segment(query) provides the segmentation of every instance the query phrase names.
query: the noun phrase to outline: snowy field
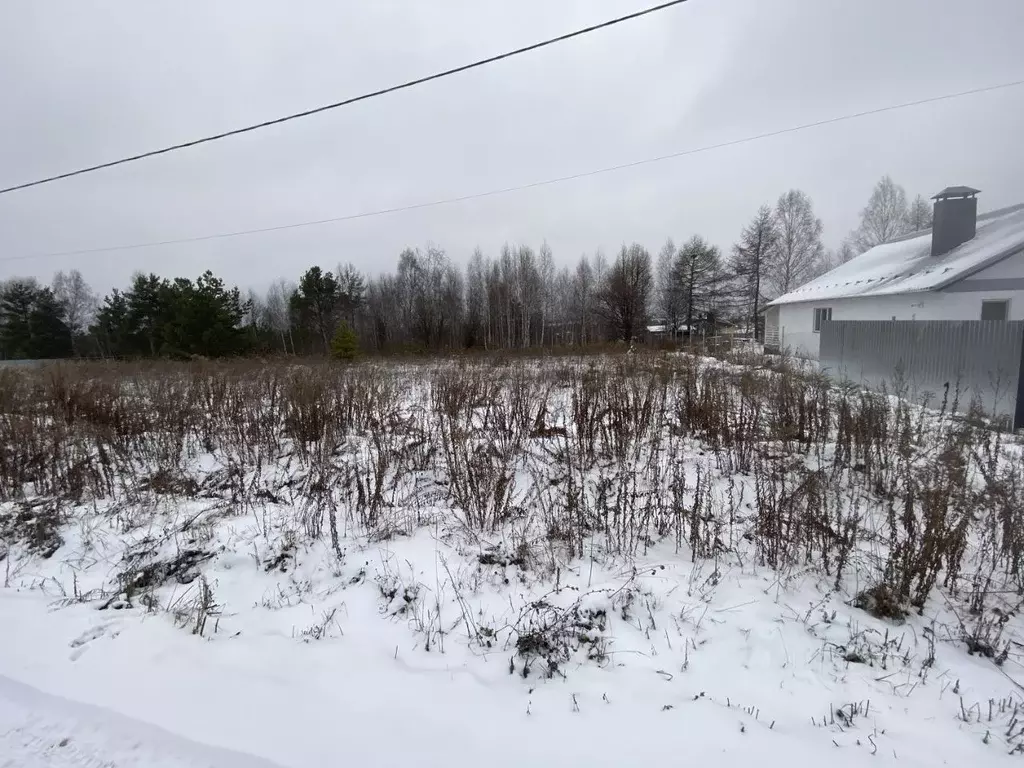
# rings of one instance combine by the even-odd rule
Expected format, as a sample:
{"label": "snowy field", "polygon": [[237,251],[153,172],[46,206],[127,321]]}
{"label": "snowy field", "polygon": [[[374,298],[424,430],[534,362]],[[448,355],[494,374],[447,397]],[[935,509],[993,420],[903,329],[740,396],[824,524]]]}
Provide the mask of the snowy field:
{"label": "snowy field", "polygon": [[1024,697],[1019,608],[1024,577],[1024,470],[1019,443],[936,409],[926,412],[866,393],[839,393],[811,374],[756,355],[731,361],[639,354],[619,357],[335,367],[240,364],[65,367],[0,371],[0,766],[390,766],[657,765],[696,761],[722,765],[993,765],[1020,760],[1024,750]]}

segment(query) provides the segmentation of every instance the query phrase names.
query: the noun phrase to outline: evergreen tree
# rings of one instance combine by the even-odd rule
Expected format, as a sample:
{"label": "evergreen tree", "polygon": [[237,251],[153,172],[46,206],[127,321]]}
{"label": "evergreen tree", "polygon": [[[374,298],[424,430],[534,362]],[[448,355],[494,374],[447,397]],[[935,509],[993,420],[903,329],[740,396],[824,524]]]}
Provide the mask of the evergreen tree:
{"label": "evergreen tree", "polygon": [[293,313],[300,324],[313,332],[321,342],[323,353],[329,353],[329,341],[333,333],[341,297],[338,281],[330,271],[323,272],[319,266],[313,266],[300,279],[298,288],[291,299]]}
{"label": "evergreen tree", "polygon": [[7,359],[53,359],[71,357],[73,352],[71,331],[65,319],[65,310],[50,288],[40,288],[33,279],[18,279],[11,281],[0,290],[0,354]]}
{"label": "evergreen tree", "polygon": [[30,356],[34,359],[54,359],[67,358],[73,356],[73,343],[72,332],[65,320],[65,310],[50,288],[43,288],[36,292],[32,306],[29,321],[31,332]]}
{"label": "evergreen tree", "polygon": [[130,309],[127,297],[115,288],[104,300],[98,311],[93,325],[90,329],[102,356],[118,357],[135,354],[133,341],[130,337],[131,329],[129,321]]}
{"label": "evergreen tree", "polygon": [[344,319],[339,324],[331,341],[331,357],[336,360],[347,361],[353,360],[358,356],[359,348],[358,338],[353,330]]}
{"label": "evergreen tree", "polygon": [[241,300],[238,288],[226,289],[221,279],[207,271],[193,283],[187,280],[175,280],[176,294],[172,299],[178,309],[170,314],[179,330],[177,347],[190,355],[213,357],[236,355],[245,351],[248,339],[242,326],[247,310],[247,304]]}
{"label": "evergreen tree", "polygon": [[131,287],[124,293],[113,291],[100,308],[91,331],[104,355],[134,357],[158,356],[185,357],[197,356],[216,357],[241,354],[250,349],[251,337],[243,326],[249,307],[247,302],[243,302],[237,288],[227,289],[221,279],[207,271],[194,282],[185,278],[163,280],[154,275],[134,277]]}
{"label": "evergreen tree", "polygon": [[168,285],[154,274],[146,275],[139,273],[133,277],[131,286],[125,294],[128,310],[124,337],[128,345],[123,354],[155,357],[161,350],[163,340],[161,331],[167,319],[165,312],[168,293]]}
{"label": "evergreen tree", "polygon": [[33,280],[16,279],[8,282],[0,292],[0,342],[2,346],[4,359],[33,359],[32,348],[31,318],[37,287]]}

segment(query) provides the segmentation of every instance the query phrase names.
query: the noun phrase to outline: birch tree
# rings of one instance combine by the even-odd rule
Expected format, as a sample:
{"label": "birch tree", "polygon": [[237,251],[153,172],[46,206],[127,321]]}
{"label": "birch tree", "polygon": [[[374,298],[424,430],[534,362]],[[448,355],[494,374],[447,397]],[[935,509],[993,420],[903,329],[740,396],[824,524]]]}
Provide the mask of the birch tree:
{"label": "birch tree", "polygon": [[296,353],[292,331],[291,316],[289,310],[289,298],[298,291],[296,285],[284,279],[278,279],[269,288],[264,302],[270,326],[280,338],[283,352],[287,354],[290,346],[292,355]]}
{"label": "birch tree", "polygon": [[53,296],[63,310],[63,320],[71,331],[75,354],[79,353],[79,340],[86,333],[96,314],[99,304],[98,298],[78,270],[74,269],[67,273],[59,270],[54,276],[51,289]]}
{"label": "birch tree", "polygon": [[890,241],[908,232],[910,211],[905,190],[887,175],[877,183],[866,206],[861,213],[861,222],[853,237],[854,243],[861,253],[876,246]]}
{"label": "birch tree", "polygon": [[821,220],[814,215],[812,201],[803,191],[793,189],[780,196],[775,207],[775,222],[778,236],[774,262],[768,276],[768,284],[773,295],[778,296],[787,293],[805,283],[819,272],[824,256],[824,247],[821,240],[823,228]]}
{"label": "birch tree", "polygon": [[657,260],[655,271],[655,290],[654,309],[658,319],[670,329],[670,334],[674,336],[683,313],[683,300],[681,287],[677,270],[677,258],[679,254],[673,240],[669,238],[660,251]]}

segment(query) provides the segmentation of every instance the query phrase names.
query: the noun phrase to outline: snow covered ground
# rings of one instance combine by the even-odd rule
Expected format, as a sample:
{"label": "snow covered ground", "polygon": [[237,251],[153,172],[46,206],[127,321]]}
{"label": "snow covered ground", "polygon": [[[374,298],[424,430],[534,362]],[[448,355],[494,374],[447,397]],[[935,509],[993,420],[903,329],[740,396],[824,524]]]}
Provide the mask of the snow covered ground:
{"label": "snow covered ground", "polygon": [[[81,603],[55,610],[42,571],[23,571],[19,581],[40,584],[40,589],[9,589],[0,594],[5,631],[0,642],[0,747],[8,765],[236,765],[327,766],[342,760],[381,765],[545,764],[620,765],[680,758],[786,766],[821,759],[859,765],[868,755],[921,766],[999,759],[1017,744],[1007,737],[1021,693],[994,664],[937,639],[931,666],[928,623],[919,621],[894,629],[822,592],[807,573],[784,580],[753,568],[696,566],[669,553],[645,558],[623,573],[584,565],[561,575],[561,591],[547,597],[554,606],[573,606],[577,600],[594,614],[604,610],[606,646],[598,663],[579,654],[554,678],[510,674],[511,650],[479,648],[468,640],[456,601],[468,600],[474,615],[507,622],[539,589],[504,583],[505,568],[471,563],[425,532],[410,540],[348,552],[344,566],[327,550],[312,554],[291,574],[266,573],[246,557],[244,544],[222,553],[207,574],[224,606],[217,632],[203,639],[175,626],[165,614],[132,609],[100,611]],[[441,599],[437,625],[452,628],[440,647],[427,651],[420,627],[432,619],[398,615],[369,582],[386,574],[425,586],[424,615]],[[456,569],[468,593],[457,596],[445,573]],[[326,626],[319,640],[309,638],[309,628]],[[870,663],[845,661],[855,651]]]}
{"label": "snow covered ground", "polygon": [[[304,501],[287,499],[277,478],[275,500],[258,505],[230,505],[231,493],[175,492],[83,501],[61,513],[55,550],[11,540],[0,565],[0,766],[387,766],[660,765],[694,761],[719,765],[789,766],[811,764],[990,765],[1019,760],[1024,736],[1024,694],[1016,618],[1008,618],[1014,649],[1001,666],[979,654],[968,654],[941,593],[901,623],[877,619],[851,604],[857,584],[836,585],[814,561],[775,570],[760,564],[752,543],[740,535],[714,553],[697,556],[688,543],[655,537],[628,556],[609,549],[607,536],[587,535],[583,555],[564,560],[545,550],[557,537],[523,546],[525,523],[481,530],[431,492],[388,507],[394,524],[367,529],[341,513],[336,534],[305,535]],[[190,464],[201,490],[223,479],[228,460],[216,452],[196,456]],[[711,472],[716,460],[694,443],[685,460],[691,472]],[[45,507],[37,507],[31,530],[40,531]],[[519,493],[537,485],[525,475],[518,478]]]}
{"label": "snow covered ground", "polygon": [[273,767],[273,763],[256,757],[193,742],[157,727],[113,711],[51,695],[6,677],[0,676],[0,764],[20,768],[68,767],[149,766],[156,768],[196,768],[203,766]]}

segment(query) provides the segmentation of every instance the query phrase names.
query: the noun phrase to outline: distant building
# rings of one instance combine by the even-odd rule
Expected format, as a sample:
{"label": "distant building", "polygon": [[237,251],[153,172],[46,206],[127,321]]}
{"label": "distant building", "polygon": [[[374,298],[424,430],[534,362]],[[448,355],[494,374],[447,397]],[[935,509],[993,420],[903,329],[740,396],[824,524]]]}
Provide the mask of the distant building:
{"label": "distant building", "polygon": [[735,334],[738,330],[735,325],[708,311],[695,312],[692,328],[684,322],[677,324],[674,333],[671,325],[660,321],[646,327],[648,340],[659,340],[699,338],[706,338],[724,334]]}
{"label": "distant building", "polygon": [[977,216],[977,189],[962,186],[946,188],[935,196],[933,229],[911,234],[878,246],[766,305],[765,338],[767,350],[788,350],[801,357],[818,359],[821,324],[830,320],[1024,320],[1024,204]]}

